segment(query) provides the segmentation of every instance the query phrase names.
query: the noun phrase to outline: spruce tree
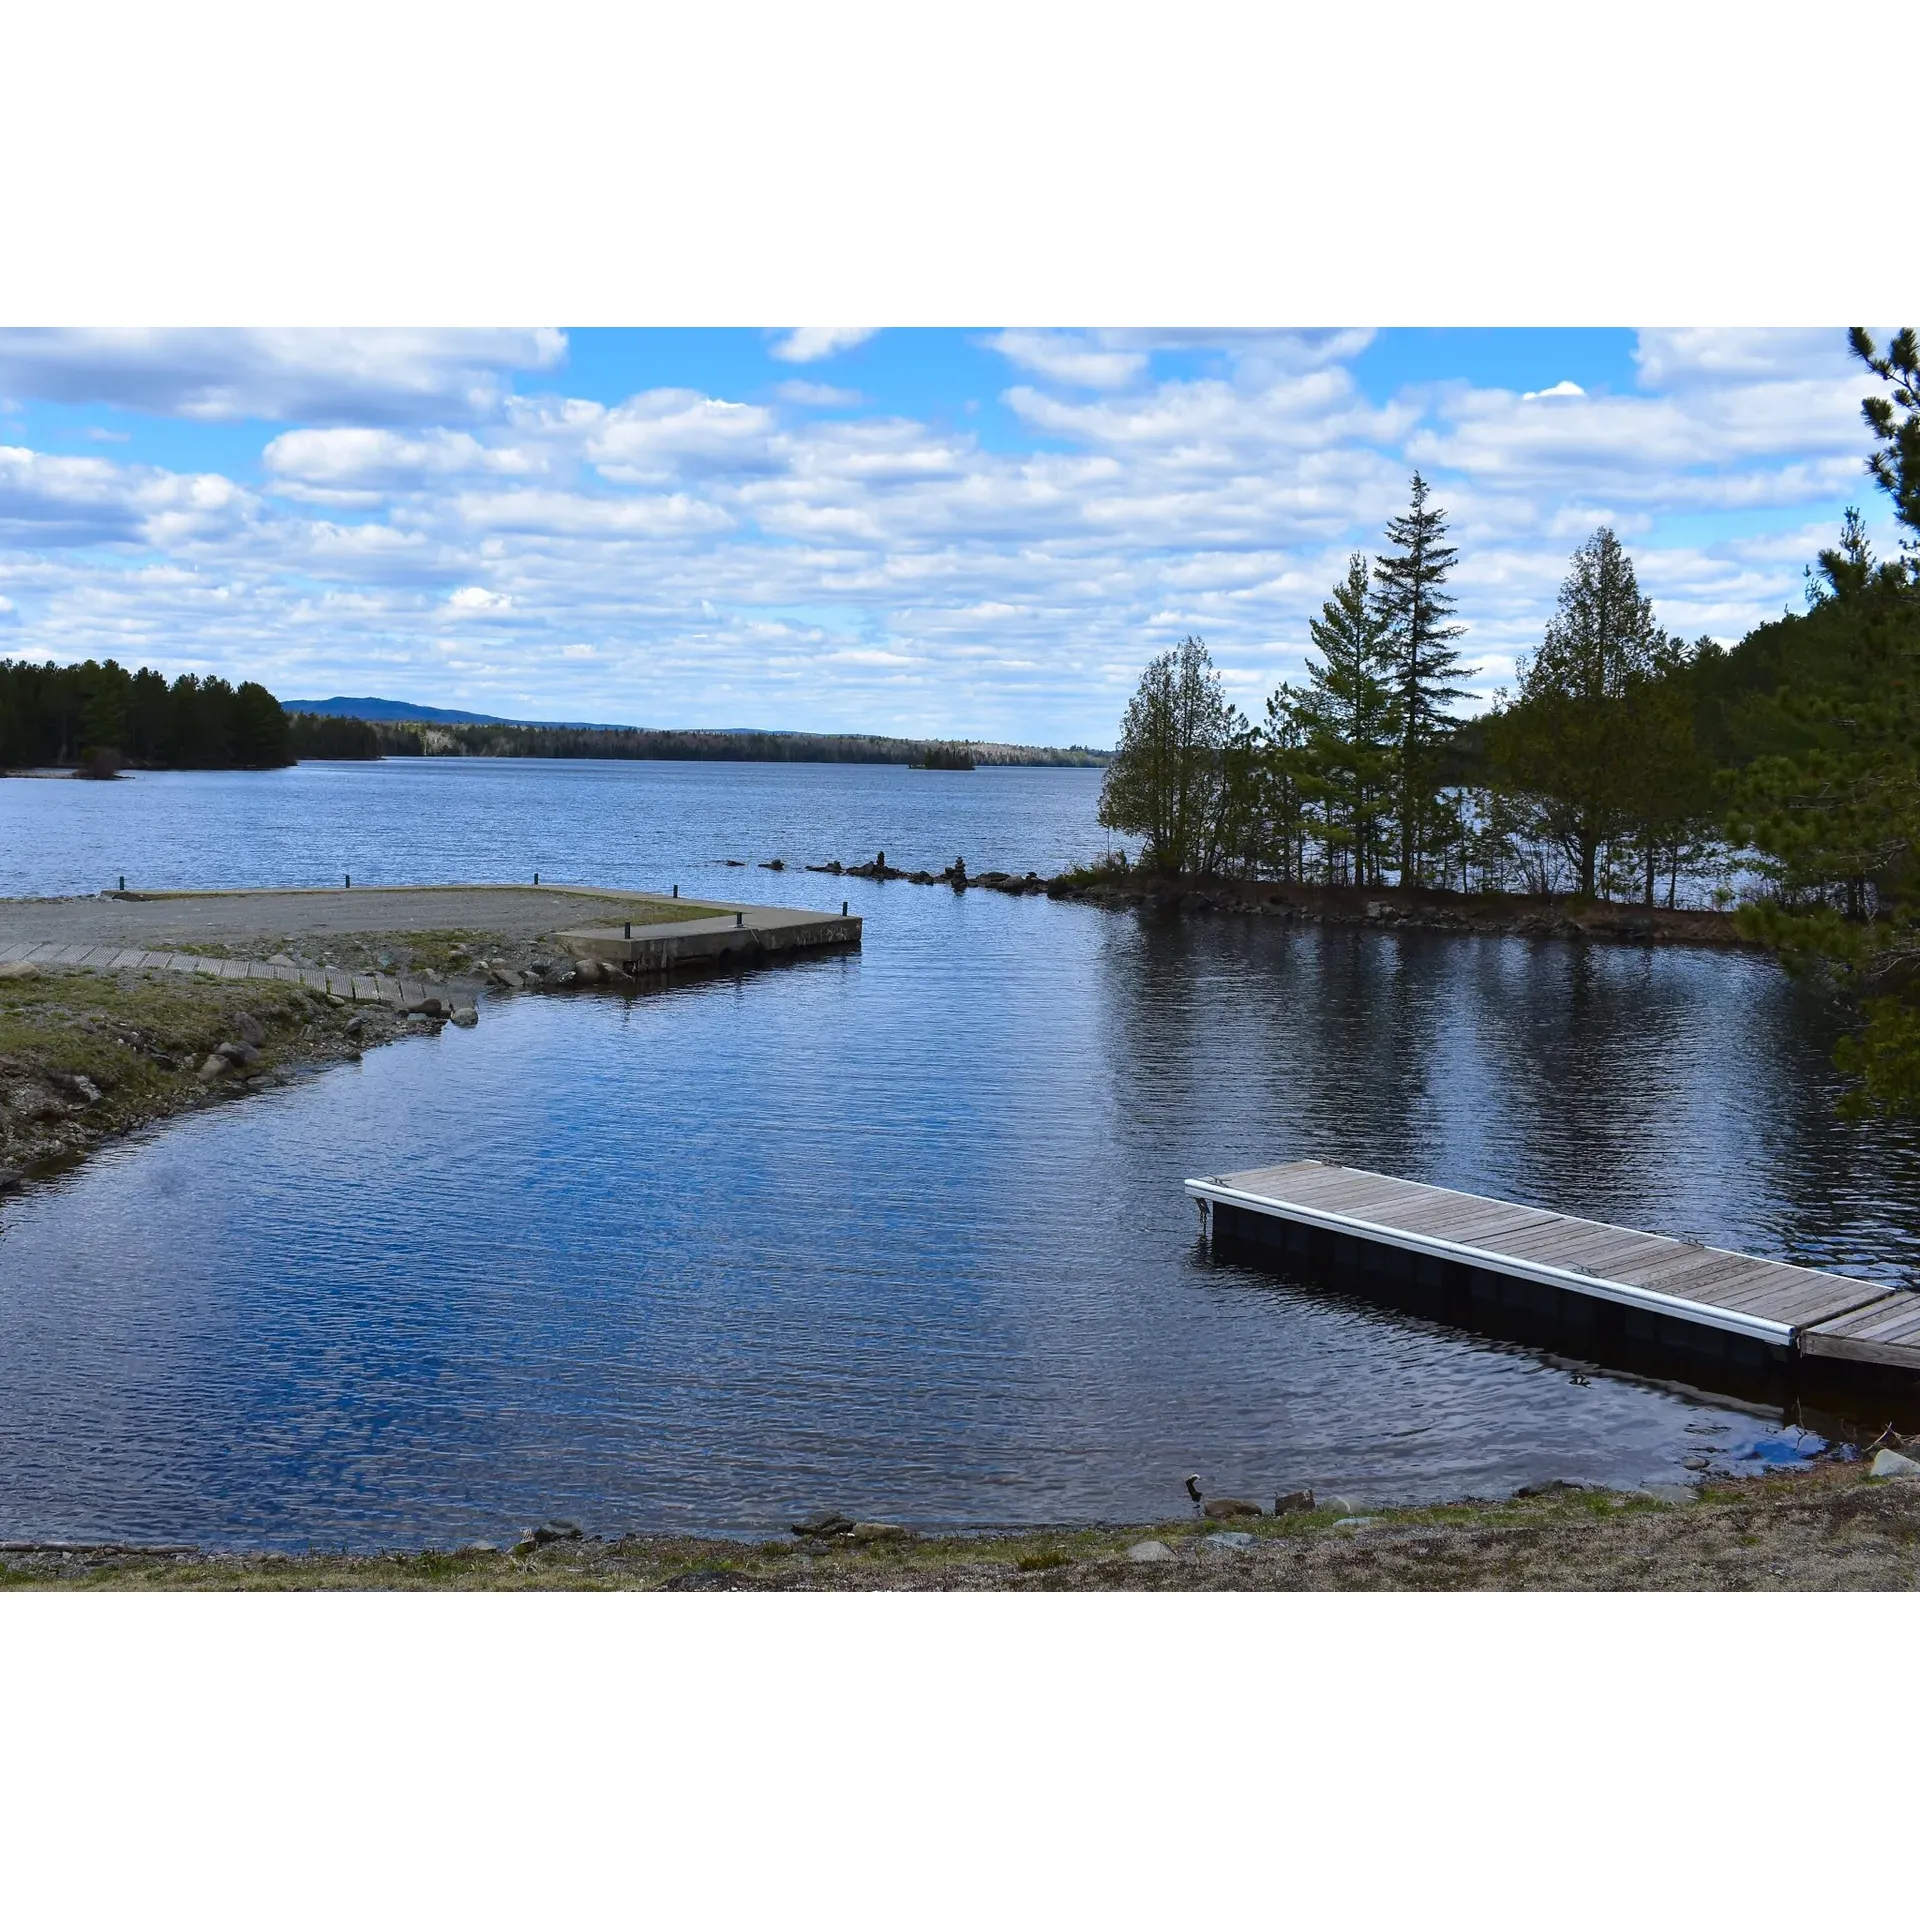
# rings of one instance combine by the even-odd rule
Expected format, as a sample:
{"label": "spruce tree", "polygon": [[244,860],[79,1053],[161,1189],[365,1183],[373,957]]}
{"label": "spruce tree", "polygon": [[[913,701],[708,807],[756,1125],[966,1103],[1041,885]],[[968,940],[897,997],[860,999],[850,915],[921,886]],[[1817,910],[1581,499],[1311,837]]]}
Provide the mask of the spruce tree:
{"label": "spruce tree", "polygon": [[1377,882],[1389,819],[1394,745],[1397,737],[1395,683],[1365,556],[1352,554],[1346,574],[1308,630],[1322,658],[1306,662],[1310,684],[1293,696],[1292,707],[1304,732],[1303,755],[1326,813],[1329,878],[1338,860],[1355,884]]}
{"label": "spruce tree", "polygon": [[1455,725],[1446,709],[1463,695],[1453,683],[1468,677],[1452,644],[1465,629],[1446,620],[1454,603],[1444,584],[1457,560],[1457,550],[1443,543],[1447,530],[1444,510],[1429,505],[1429,489],[1418,471],[1413,474],[1410,511],[1389,521],[1385,535],[1397,552],[1377,559],[1372,594],[1394,685],[1396,738],[1393,753],[1399,845],[1399,885],[1417,885],[1423,841],[1437,783],[1437,747]]}

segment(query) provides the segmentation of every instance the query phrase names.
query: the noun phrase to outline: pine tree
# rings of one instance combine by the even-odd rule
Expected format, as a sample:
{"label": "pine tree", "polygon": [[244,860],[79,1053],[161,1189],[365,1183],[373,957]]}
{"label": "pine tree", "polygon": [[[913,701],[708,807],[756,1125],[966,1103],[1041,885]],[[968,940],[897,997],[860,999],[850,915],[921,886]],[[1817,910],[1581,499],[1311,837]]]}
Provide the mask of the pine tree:
{"label": "pine tree", "polygon": [[1347,573],[1308,628],[1322,659],[1307,661],[1309,685],[1291,697],[1303,734],[1304,761],[1313,768],[1312,783],[1325,809],[1329,879],[1342,867],[1355,884],[1377,883],[1389,817],[1394,744],[1397,737],[1395,687],[1380,614],[1374,604],[1367,560],[1358,552],[1350,557]]}
{"label": "pine tree", "polygon": [[1469,677],[1452,644],[1465,630],[1446,621],[1454,603],[1444,584],[1457,560],[1456,549],[1442,544],[1447,530],[1444,510],[1428,505],[1429,489],[1417,470],[1413,476],[1410,511],[1388,522],[1386,538],[1399,551],[1377,559],[1372,594],[1394,685],[1396,738],[1393,753],[1399,845],[1399,885],[1418,884],[1422,849],[1436,786],[1437,747],[1455,724],[1446,709],[1463,695],[1453,683]]}
{"label": "pine tree", "polygon": [[1519,664],[1516,700],[1500,712],[1489,729],[1493,765],[1500,784],[1531,803],[1533,831],[1565,852],[1583,897],[1595,897],[1599,850],[1641,825],[1641,800],[1651,792],[1661,750],[1677,750],[1675,705],[1653,697],[1652,689],[1678,664],[1677,650],[1655,620],[1650,599],[1640,593],[1631,560],[1610,528],[1601,527],[1576,553],[1538,650]]}

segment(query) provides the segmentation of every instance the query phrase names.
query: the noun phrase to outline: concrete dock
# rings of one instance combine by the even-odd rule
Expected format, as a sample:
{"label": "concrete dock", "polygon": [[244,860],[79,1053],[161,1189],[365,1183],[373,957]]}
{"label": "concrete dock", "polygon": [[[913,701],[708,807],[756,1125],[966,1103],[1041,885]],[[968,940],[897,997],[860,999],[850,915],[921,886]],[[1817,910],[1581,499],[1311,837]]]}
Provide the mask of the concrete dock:
{"label": "concrete dock", "polygon": [[1320,1161],[1306,1160],[1186,1181],[1221,1255],[1383,1285],[1410,1303],[1456,1320],[1491,1314],[1548,1335],[1766,1370],[1805,1360],[1873,1369],[1903,1392],[1920,1385],[1920,1290],[1830,1273]]}
{"label": "concrete dock", "polygon": [[655,975],[689,965],[742,963],[810,950],[857,948],[862,941],[861,917],[768,907],[723,907],[707,916],[652,925],[637,922],[611,926],[562,929],[554,937],[577,958],[596,960],[631,976]]}

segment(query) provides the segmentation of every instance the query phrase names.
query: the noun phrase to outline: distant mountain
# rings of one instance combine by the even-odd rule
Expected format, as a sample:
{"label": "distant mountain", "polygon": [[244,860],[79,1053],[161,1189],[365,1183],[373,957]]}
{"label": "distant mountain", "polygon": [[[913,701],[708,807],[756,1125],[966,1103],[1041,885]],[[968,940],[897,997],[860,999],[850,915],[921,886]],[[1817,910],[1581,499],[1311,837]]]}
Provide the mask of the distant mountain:
{"label": "distant mountain", "polygon": [[564,726],[572,730],[617,730],[604,723],[541,721],[514,719],[466,711],[424,706],[401,701],[369,697],[335,697],[323,700],[289,699],[280,702],[286,712],[361,719],[369,721],[522,726]]}

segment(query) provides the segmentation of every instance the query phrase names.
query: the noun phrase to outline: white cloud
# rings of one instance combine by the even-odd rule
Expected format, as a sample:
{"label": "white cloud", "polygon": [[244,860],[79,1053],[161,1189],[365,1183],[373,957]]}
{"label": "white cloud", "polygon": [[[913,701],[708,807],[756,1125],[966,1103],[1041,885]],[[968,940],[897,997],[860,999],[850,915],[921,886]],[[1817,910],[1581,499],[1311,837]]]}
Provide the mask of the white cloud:
{"label": "white cloud", "polygon": [[1082,335],[1022,330],[1007,330],[990,337],[986,344],[1020,367],[1060,384],[1103,390],[1126,388],[1147,368],[1149,358],[1145,351],[1104,349],[1090,344]]}
{"label": "white cloud", "polygon": [[791,363],[805,364],[817,361],[862,344],[879,330],[869,327],[813,327],[793,329],[768,349],[774,358]]}
{"label": "white cloud", "polygon": [[1529,401],[1546,399],[1585,398],[1585,389],[1573,381],[1564,379],[1550,387],[1525,393],[1521,397]]}
{"label": "white cloud", "polygon": [[11,398],[106,404],[206,420],[298,418],[312,422],[415,422],[487,416],[497,410],[507,391],[503,373],[556,368],[565,355],[565,336],[552,329],[331,330],[327,329],[0,329],[0,393]]}
{"label": "white cloud", "polygon": [[512,609],[513,601],[510,595],[493,591],[477,585],[470,585],[454,590],[448,597],[450,606],[461,612],[490,613]]}
{"label": "white cloud", "polygon": [[777,423],[765,408],[712,398],[690,390],[662,389],[635,396],[598,419],[585,441],[586,453],[603,475],[611,479],[639,483],[662,481],[682,472],[740,471],[770,464],[768,441]]}

